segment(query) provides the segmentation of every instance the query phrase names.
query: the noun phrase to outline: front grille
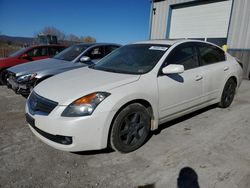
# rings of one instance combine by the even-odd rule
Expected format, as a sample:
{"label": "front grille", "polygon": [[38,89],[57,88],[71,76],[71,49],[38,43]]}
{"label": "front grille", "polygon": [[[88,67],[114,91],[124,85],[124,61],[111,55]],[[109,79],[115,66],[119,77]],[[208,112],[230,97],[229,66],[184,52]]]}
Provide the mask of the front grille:
{"label": "front grille", "polygon": [[16,79],[16,74],[12,72],[8,71],[7,74],[7,79],[17,80]]}
{"label": "front grille", "polygon": [[9,71],[8,70],[8,74],[7,72],[8,76],[15,78],[16,77],[16,73]]}
{"label": "front grille", "polygon": [[30,96],[27,102],[29,108],[29,112],[33,115],[35,114],[44,115],[49,115],[49,114],[58,104],[58,103],[53,101],[40,96],[33,91]]}

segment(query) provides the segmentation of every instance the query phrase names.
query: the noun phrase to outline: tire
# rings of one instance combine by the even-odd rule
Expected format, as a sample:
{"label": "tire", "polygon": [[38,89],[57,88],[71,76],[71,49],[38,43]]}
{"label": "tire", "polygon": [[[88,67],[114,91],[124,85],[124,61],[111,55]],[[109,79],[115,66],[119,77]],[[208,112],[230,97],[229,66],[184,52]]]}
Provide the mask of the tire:
{"label": "tire", "polygon": [[147,110],[143,105],[136,103],[129,105],[120,111],[118,115],[116,117],[113,123],[111,131],[110,140],[111,147],[115,150],[120,152],[123,153],[128,153],[133,151],[137,149],[143,145],[147,138],[149,134],[150,130],[150,126],[151,118]]}
{"label": "tire", "polygon": [[221,100],[219,104],[219,107],[224,108],[226,108],[230,106],[234,98],[236,90],[237,85],[233,78],[230,78],[226,83],[224,87],[223,92],[221,98]]}
{"label": "tire", "polygon": [[6,85],[7,83],[7,70],[5,69],[3,70],[1,70],[0,75],[0,84],[2,85]]}

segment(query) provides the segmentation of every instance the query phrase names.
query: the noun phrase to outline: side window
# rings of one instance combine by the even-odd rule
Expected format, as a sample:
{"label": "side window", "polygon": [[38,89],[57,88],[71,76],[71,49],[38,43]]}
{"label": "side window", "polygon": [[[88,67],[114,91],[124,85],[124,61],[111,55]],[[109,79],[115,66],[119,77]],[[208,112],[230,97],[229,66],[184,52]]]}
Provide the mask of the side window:
{"label": "side window", "polygon": [[40,56],[41,52],[40,48],[35,48],[31,50],[26,53],[31,57],[36,57],[41,56],[41,54]]}
{"label": "side window", "polygon": [[120,47],[116,46],[106,46],[105,49],[105,55],[107,55],[113,51],[114,50]]}
{"label": "side window", "polygon": [[49,55],[52,55],[53,56],[57,54],[61,51],[62,51],[62,49],[57,47],[50,47],[49,50]]}
{"label": "side window", "polygon": [[46,47],[42,47],[41,50],[41,56],[48,56],[48,48]]}
{"label": "side window", "polygon": [[200,56],[201,64],[203,65],[207,65],[219,62],[225,61],[225,52],[220,49],[214,46],[210,45],[209,45],[203,44],[205,45],[199,45],[198,47]]}
{"label": "side window", "polygon": [[48,55],[48,52],[47,47],[43,47],[39,48],[35,48],[31,50],[27,53],[30,57],[33,57],[46,56]]}
{"label": "side window", "polygon": [[165,63],[168,64],[178,64],[183,65],[185,70],[191,69],[194,68],[199,67],[198,57],[196,52],[195,47],[191,46],[192,45],[181,44],[171,51],[169,55],[167,57]]}
{"label": "side window", "polygon": [[86,56],[87,56],[94,60],[95,59],[100,59],[104,57],[104,52],[103,47],[96,47],[92,48],[89,52],[87,52]]}

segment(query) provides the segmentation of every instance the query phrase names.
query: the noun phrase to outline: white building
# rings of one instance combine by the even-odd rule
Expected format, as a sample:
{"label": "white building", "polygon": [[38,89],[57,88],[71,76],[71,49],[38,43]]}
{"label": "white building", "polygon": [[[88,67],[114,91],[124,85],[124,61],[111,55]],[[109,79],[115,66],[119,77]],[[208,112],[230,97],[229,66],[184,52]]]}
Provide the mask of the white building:
{"label": "white building", "polygon": [[150,28],[150,39],[168,39],[185,38],[205,40],[221,46],[227,44],[229,52],[240,59],[244,65],[244,76],[250,78],[250,24],[250,0],[154,0],[151,5]]}

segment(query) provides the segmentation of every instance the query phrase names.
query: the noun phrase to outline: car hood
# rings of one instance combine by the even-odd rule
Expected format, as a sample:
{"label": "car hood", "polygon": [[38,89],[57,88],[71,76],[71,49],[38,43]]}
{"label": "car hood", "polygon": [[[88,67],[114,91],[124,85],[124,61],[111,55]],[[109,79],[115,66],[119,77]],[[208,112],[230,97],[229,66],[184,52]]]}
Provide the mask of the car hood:
{"label": "car hood", "polygon": [[8,57],[4,58],[0,58],[0,65],[6,64],[7,65],[5,66],[9,66],[7,64],[9,63],[14,63],[12,62],[18,61],[18,59],[14,57]]}
{"label": "car hood", "polygon": [[10,59],[11,58],[0,58],[0,62]]}
{"label": "car hood", "polygon": [[50,59],[45,59],[41,60],[33,61],[32,62],[19,65],[9,68],[8,70],[16,74],[16,76],[19,76],[31,73],[37,73],[41,71],[47,70],[47,69],[51,70],[54,69],[58,69],[63,68],[68,66],[72,66],[72,63],[68,61],[60,60],[52,58],[48,58]]}
{"label": "car hood", "polygon": [[16,59],[15,57],[2,57],[4,58],[0,58],[0,62],[3,62],[11,60]]}
{"label": "car hood", "polygon": [[108,92],[112,89],[129,83],[137,81],[140,77],[140,75],[134,75],[114,73],[96,70],[86,67],[81,68],[66,72],[52,77],[44,81],[35,87],[34,90],[37,94],[48,99],[55,101],[59,103],[59,105],[68,105],[77,99],[81,97],[89,94],[93,92],[101,91]]}

